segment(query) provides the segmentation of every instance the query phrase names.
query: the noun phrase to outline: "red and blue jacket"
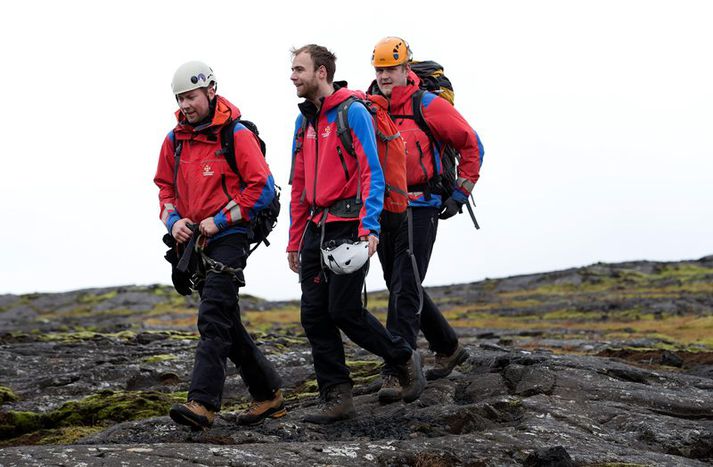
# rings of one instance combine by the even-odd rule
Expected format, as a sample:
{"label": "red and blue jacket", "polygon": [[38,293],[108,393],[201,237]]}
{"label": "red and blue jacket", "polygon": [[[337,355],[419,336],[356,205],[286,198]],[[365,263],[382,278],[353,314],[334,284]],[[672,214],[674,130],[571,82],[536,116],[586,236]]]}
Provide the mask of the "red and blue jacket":
{"label": "red and blue jacket", "polygon": [[[239,109],[221,96],[217,96],[214,113],[210,122],[194,127],[187,122],[180,111],[175,112],[179,124],[166,136],[162,146],[154,181],[159,188],[160,216],[170,233],[175,222],[182,218],[189,218],[196,223],[212,216],[220,232],[213,239],[235,232],[245,233],[247,225],[255,213],[266,207],[275,195],[274,181],[267,163],[261,151],[257,138],[248,128],[238,122],[233,133],[236,163],[239,175],[232,170],[221,153],[221,128],[240,117]],[[175,173],[175,144],[181,142],[181,151],[178,171]]]}
{"label": "red and blue jacket", "polygon": [[[437,174],[443,173],[439,148],[448,145],[457,150],[462,155],[457,170],[456,189],[452,196],[458,202],[465,203],[479,177],[479,172],[485,150],[477,134],[454,107],[447,101],[430,92],[424,92],[422,100],[422,114],[436,142],[435,147],[427,134],[422,131],[414,119],[393,117],[406,144],[407,150],[407,184],[411,187],[427,184]],[[414,115],[413,106],[413,95],[419,90],[420,78],[410,70],[406,86],[394,86],[389,103],[389,114],[396,116],[401,115]],[[420,189],[409,194],[410,205],[416,207],[432,206],[440,207],[443,201],[439,195],[432,194],[429,200]]]}
{"label": "red and blue jacket", "polygon": [[[359,189],[362,203],[359,213],[358,236],[378,235],[380,231],[379,217],[382,209],[385,183],[378,156],[372,116],[362,104],[354,103],[349,107],[348,120],[357,157],[353,157],[343,146],[337,132],[337,109],[339,104],[357,93],[335,84],[335,92],[324,99],[319,110],[308,100],[299,105],[301,112],[296,121],[292,148],[294,154],[290,211],[290,228],[287,252],[299,251],[301,238],[308,221],[321,222],[324,210],[339,201],[356,197]],[[331,212],[325,217],[325,222],[351,221],[355,219],[339,217]],[[304,133],[302,129],[305,118],[307,123]]]}

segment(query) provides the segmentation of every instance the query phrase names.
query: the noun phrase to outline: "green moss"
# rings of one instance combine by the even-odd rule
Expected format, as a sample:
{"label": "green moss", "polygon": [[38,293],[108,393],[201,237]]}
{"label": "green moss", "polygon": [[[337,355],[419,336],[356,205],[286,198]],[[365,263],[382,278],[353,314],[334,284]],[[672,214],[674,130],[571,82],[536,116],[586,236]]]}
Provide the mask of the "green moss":
{"label": "green moss", "polygon": [[118,291],[114,290],[103,294],[96,294],[86,293],[79,296],[77,302],[84,304],[95,304],[107,300],[114,298],[118,295]]}
{"label": "green moss", "polygon": [[368,384],[380,377],[380,372],[383,365],[382,361],[368,360],[362,360],[358,361],[350,360],[346,361],[351,373],[351,377],[355,384],[355,385]]}
{"label": "green moss", "polygon": [[0,386],[0,405],[3,405],[8,402],[15,402],[19,400],[18,396],[13,392],[11,388],[3,386]]}
{"label": "green moss", "polygon": [[13,411],[7,412],[0,412],[0,440],[7,439],[22,434],[39,430],[43,427],[42,415],[33,412]]}
{"label": "green moss", "polygon": [[40,334],[38,335],[37,340],[45,342],[73,342],[91,340],[100,338],[104,338],[128,341],[134,339],[136,336],[136,332],[127,330],[114,333],[99,333],[92,330],[88,327],[83,329],[79,328],[73,331],[65,332],[56,332]]}
{"label": "green moss", "polygon": [[145,363],[157,363],[167,361],[175,360],[178,358],[174,355],[170,354],[162,354],[160,355],[156,355],[143,359],[144,364]]}
{"label": "green moss", "polygon": [[137,391],[115,392],[107,390],[92,395],[78,401],[67,402],[57,409],[43,413],[10,411],[0,414],[0,439],[7,439],[43,429],[51,429],[78,426],[88,427],[110,423],[142,419],[166,414],[168,410],[173,403],[185,401],[187,393],[183,392],[173,393],[164,393],[152,391]]}
{"label": "green moss", "polygon": [[319,396],[319,392],[318,385],[316,379],[313,379],[305,381],[299,386],[294,389],[294,390],[284,394],[285,400],[290,401],[299,401],[308,398],[313,398]]}

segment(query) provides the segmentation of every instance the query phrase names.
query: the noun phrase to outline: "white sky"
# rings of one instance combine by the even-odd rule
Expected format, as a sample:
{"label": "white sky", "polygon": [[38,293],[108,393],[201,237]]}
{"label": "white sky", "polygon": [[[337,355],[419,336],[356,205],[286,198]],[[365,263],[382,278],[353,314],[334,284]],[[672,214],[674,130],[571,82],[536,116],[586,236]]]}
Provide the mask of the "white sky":
{"label": "white sky", "polygon": [[[316,41],[337,53],[337,79],[348,79],[351,87],[365,89],[374,75],[369,62],[374,43],[386,35],[400,35],[410,42],[416,59],[435,59],[443,64],[456,89],[456,106],[481,136],[487,153],[475,193],[482,230],[475,232],[466,213],[441,224],[426,284],[439,285],[584,265],[599,261],[691,259],[713,253],[713,4],[706,1],[629,1],[369,2],[314,2],[158,1],[82,2],[8,1],[0,8],[2,169],[0,179],[0,293],[20,293],[127,284],[171,283],[158,213],[157,189],[152,183],[161,142],[173,125],[176,105],[169,85],[174,71],[183,62],[197,59],[211,64],[219,79],[219,91],[259,126],[268,146],[268,161],[283,192],[283,214],[270,248],[260,247],[249,260],[245,292],[272,299],[299,298],[299,286],[286,261],[288,178],[292,129],[298,101],[290,81],[290,47]],[[378,263],[373,263],[368,282],[370,290],[384,288]]]}

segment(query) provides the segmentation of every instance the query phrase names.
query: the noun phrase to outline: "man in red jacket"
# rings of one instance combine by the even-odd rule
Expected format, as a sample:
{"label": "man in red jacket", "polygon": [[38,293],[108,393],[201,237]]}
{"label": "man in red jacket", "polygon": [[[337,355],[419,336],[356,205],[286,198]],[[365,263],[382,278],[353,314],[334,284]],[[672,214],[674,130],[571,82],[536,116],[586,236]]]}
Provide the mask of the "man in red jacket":
{"label": "man in red jacket", "polygon": [[216,94],[217,83],[212,69],[203,63],[194,61],[183,65],[175,72],[172,88],[180,109],[176,112],[177,124],[164,140],[154,181],[159,188],[161,219],[178,244],[185,244],[196,234],[207,240],[203,252],[210,258],[231,268],[233,274],[208,267],[205,279],[198,287],[201,300],[198,315],[198,328],[200,333],[187,403],[174,405],[169,413],[173,420],[196,429],[204,429],[211,426],[220,407],[226,374],[226,359],[230,358],[236,365],[253,399],[253,404],[237,418],[240,424],[256,423],[267,417],[279,418],[286,413],[280,388],[281,380],[273,366],[258,349],[241,322],[237,291],[243,283],[242,270],[245,266],[249,247],[247,236],[248,223],[253,216],[270,203],[275,195],[274,181],[259,145],[256,135],[238,122],[232,134],[237,174],[222,155],[221,130],[232,121],[240,118],[240,110],[226,99]]}
{"label": "man in red jacket", "polygon": [[[386,283],[390,293],[387,326],[390,332],[404,338],[416,350],[419,329],[423,331],[432,351],[436,353],[436,365],[425,373],[428,380],[441,378],[450,374],[454,367],[467,359],[467,352],[459,343],[456,334],[421,285],[426,274],[436,236],[439,219],[446,219],[456,214],[467,200],[474,185],[478,179],[483,150],[479,137],[455,108],[444,99],[429,92],[424,93],[418,104],[433,141],[419,126],[415,117],[413,96],[419,91],[419,78],[410,68],[411,51],[406,41],[397,37],[387,37],[375,45],[372,60],[377,79],[368,92],[382,95],[389,100],[389,111],[406,143],[407,151],[407,179],[409,194],[409,215],[413,221],[410,229],[407,220],[395,232],[383,232],[378,251]],[[442,170],[440,151],[446,144],[454,148],[461,154],[455,191],[445,200],[434,182]],[[403,397],[397,371],[386,362],[379,399],[387,404]]]}
{"label": "man in red jacket", "polygon": [[[311,345],[316,376],[323,402],[318,411],[305,417],[305,422],[328,423],[355,416],[352,398],[352,383],[346,363],[340,330],[361,347],[385,359],[404,380],[403,399],[407,402],[417,400],[425,385],[418,352],[414,352],[403,339],[390,334],[376,318],[363,308],[360,295],[368,267],[368,259],[376,250],[379,240],[379,218],[383,203],[384,180],[378,158],[373,120],[366,108],[358,102],[351,103],[347,114],[348,124],[354,143],[356,158],[344,148],[337,133],[337,113],[339,105],[357,93],[346,88],[346,83],[333,82],[336,56],[324,47],[312,44],[293,50],[291,79],[299,97],[303,97],[295,127],[289,243],[287,247],[289,267],[301,276],[301,321]],[[363,256],[343,257],[348,251],[364,252]]]}

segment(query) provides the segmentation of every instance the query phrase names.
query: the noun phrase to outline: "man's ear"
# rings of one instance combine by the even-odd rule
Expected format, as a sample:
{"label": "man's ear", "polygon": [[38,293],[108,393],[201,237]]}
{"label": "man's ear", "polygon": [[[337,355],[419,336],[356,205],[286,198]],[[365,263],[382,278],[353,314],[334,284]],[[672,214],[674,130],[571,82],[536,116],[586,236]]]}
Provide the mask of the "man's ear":
{"label": "man's ear", "polygon": [[327,72],[326,68],[324,65],[320,65],[320,66],[317,71],[319,76],[322,80],[326,80]]}
{"label": "man's ear", "polygon": [[211,100],[215,97],[216,93],[216,89],[214,84],[211,84],[207,89],[207,97]]}

